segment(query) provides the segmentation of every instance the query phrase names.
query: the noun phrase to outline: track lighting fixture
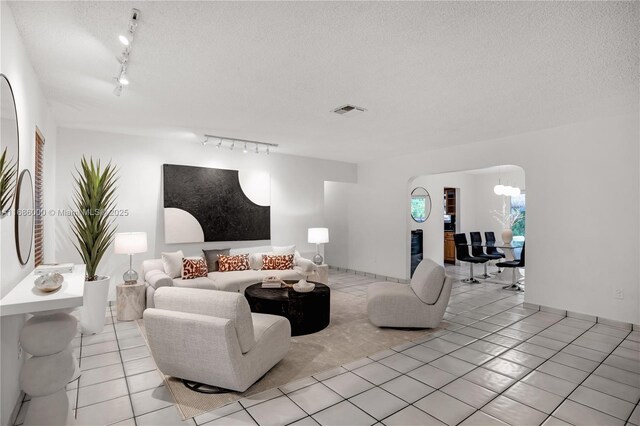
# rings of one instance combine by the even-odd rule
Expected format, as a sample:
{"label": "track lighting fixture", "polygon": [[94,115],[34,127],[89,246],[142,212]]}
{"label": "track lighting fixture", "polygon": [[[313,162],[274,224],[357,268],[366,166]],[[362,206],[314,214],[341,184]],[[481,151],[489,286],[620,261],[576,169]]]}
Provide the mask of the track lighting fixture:
{"label": "track lighting fixture", "polygon": [[126,67],[131,53],[134,36],[135,31],[136,31],[140,15],[140,10],[133,8],[131,12],[127,33],[118,36],[118,38],[125,47],[119,60],[120,64],[120,71],[117,77],[113,78],[116,82],[116,87],[113,93],[117,96],[120,96],[122,92],[123,86],[127,86],[129,84],[129,80],[126,74]]}
{"label": "track lighting fixture", "polygon": [[270,151],[270,148],[275,148],[279,145],[270,143],[248,140],[231,138],[211,135],[204,134],[205,139],[203,143],[203,146],[209,145],[208,144],[209,139],[217,139],[218,141],[215,145],[219,150],[223,145],[233,151],[236,143],[243,145],[242,153],[249,153],[249,147],[251,144],[255,145],[255,153],[258,154],[260,153],[260,147],[263,146],[266,148],[264,152],[269,155]]}

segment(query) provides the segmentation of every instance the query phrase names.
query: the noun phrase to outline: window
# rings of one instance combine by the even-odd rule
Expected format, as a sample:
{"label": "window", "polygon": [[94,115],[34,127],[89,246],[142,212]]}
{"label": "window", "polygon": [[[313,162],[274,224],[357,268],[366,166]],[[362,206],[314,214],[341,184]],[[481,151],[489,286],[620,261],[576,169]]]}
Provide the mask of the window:
{"label": "window", "polygon": [[513,235],[516,236],[525,236],[526,206],[526,200],[525,193],[521,193],[519,196],[510,196],[510,209],[511,213],[515,213],[519,212],[520,216],[515,222],[512,227]]}
{"label": "window", "polygon": [[[35,180],[34,184],[35,206],[35,212],[43,212],[43,175],[44,137],[40,131],[36,126],[35,147]],[[42,214],[35,214],[34,245],[34,257],[35,267],[43,263],[44,253],[43,245],[44,231],[44,225],[43,221],[44,217]]]}

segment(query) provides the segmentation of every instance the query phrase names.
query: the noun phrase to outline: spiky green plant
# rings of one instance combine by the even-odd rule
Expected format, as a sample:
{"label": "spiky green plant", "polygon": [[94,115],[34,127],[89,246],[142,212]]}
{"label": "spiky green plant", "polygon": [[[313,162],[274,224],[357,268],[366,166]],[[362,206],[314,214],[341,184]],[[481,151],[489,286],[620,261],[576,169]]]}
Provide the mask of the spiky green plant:
{"label": "spiky green plant", "polygon": [[97,280],[96,270],[108,247],[113,240],[117,228],[110,213],[114,209],[116,200],[116,183],[118,179],[116,168],[109,163],[102,169],[99,159],[95,164],[92,158],[88,160],[83,156],[80,170],[76,169],[74,197],[75,212],[72,218],[71,227],[76,240],[74,245],[86,266],[86,281],[93,281]]}
{"label": "spiky green plant", "polygon": [[5,214],[10,206],[14,193],[16,185],[16,181],[17,165],[15,161],[7,158],[7,148],[5,147],[0,158],[0,214]]}

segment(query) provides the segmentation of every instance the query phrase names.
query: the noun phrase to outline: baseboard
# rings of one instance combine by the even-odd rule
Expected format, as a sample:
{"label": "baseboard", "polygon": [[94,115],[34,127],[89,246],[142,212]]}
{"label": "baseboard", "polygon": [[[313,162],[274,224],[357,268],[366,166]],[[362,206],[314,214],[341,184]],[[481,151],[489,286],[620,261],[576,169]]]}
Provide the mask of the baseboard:
{"label": "baseboard", "polygon": [[409,284],[409,280],[392,277],[385,276],[362,271],[355,270],[337,266],[329,265],[329,268],[337,271],[351,273],[356,275],[365,276],[365,277],[377,279],[381,281],[387,281],[397,283]]}
{"label": "baseboard", "polygon": [[526,302],[522,304],[524,308],[557,314],[571,318],[579,319],[600,324],[631,331],[636,331],[640,330],[640,325],[636,324],[613,320],[597,316],[563,310],[542,305],[532,304]]}

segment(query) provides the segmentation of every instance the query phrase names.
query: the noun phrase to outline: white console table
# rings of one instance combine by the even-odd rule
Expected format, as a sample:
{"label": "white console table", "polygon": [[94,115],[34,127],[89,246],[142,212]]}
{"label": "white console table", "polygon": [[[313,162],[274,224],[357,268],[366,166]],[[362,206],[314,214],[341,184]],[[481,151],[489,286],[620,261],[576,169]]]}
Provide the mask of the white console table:
{"label": "white console table", "polygon": [[35,288],[34,281],[37,277],[33,271],[28,275],[0,300],[0,316],[30,314],[34,316],[27,321],[21,332],[21,343],[25,351],[31,353],[32,357],[23,364],[20,376],[22,389],[32,397],[23,425],[62,424],[76,424],[70,407],[65,388],[68,382],[78,377],[79,373],[78,363],[72,353],[70,343],[77,329],[77,319],[68,314],[75,308],[83,305],[85,273],[85,265],[75,265],[72,272],[63,274],[64,280],[60,289],[50,293],[43,292]]}

